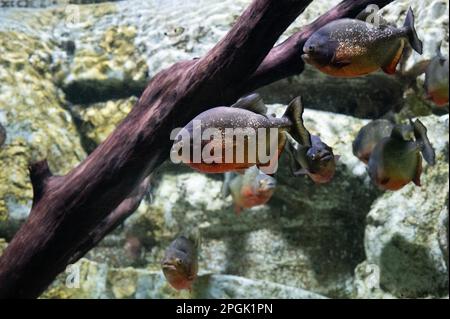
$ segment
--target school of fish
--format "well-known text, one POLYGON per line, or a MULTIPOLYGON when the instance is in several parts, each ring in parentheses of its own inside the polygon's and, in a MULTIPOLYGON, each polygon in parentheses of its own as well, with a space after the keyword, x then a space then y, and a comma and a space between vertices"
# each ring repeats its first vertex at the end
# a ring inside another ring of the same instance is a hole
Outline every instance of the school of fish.
MULTIPOLYGON (((312 181, 312 185, 332 183, 337 170, 339 158, 320 136, 311 134, 305 126, 303 118, 304 108, 301 97, 295 98, 286 108, 284 115, 279 118, 269 114, 261 97, 257 94, 249 94, 230 106, 214 107, 198 115, 182 129, 175 139, 172 151, 178 153, 186 147, 189 151, 183 162, 199 172, 224 174, 222 193, 225 198, 231 195, 234 211, 239 215, 243 210, 268 203, 276 191, 276 170, 271 174, 262 170, 268 164, 258 155, 251 160, 249 136, 241 140, 225 135, 227 129, 253 129, 257 137, 266 142, 261 146, 258 142, 256 150, 264 149, 267 153, 272 142, 266 129, 276 129, 275 150, 270 159, 278 160, 284 152, 288 155, 292 175, 296 177, 305 176, 312 181), (200 161, 194 161, 195 142, 193 136, 196 129, 203 134, 212 127, 220 133, 201 141, 200 148, 207 149, 207 158, 202 157, 200 161), (235 156, 227 163, 225 154, 243 148, 244 154, 240 161, 235 156), (182 139, 183 134, 188 134, 189 140, 182 139)), ((336 77, 359 77, 381 70, 388 74, 394 74, 407 46, 419 54, 423 53, 423 44, 416 31, 414 13, 409 9, 403 26, 399 28, 381 18, 372 16, 365 10, 354 19, 340 19, 329 23, 312 34, 303 47, 302 60, 326 74, 336 77)), ((420 120, 411 120, 406 124, 387 119, 377 119, 361 128, 352 145, 353 154, 366 165, 368 174, 375 185, 385 191, 396 191, 411 183, 420 186, 423 172, 423 158, 430 167, 436 163, 436 155, 427 135, 427 129, 420 120)), ((181 234, 168 246, 161 264, 164 275, 171 286, 178 290, 185 289, 191 290, 198 271, 199 243, 181 234)), ((421 64, 421 73, 425 73, 425 97, 440 107, 448 104, 448 57, 444 57, 439 46, 433 59, 421 64)))

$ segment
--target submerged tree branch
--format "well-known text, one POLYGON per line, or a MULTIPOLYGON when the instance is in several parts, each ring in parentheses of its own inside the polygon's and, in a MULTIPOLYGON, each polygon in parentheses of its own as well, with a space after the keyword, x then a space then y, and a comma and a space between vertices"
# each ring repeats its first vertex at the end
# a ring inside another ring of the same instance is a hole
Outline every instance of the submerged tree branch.
POLYGON ((94 247, 107 235, 126 220, 127 218, 137 210, 143 199, 149 190, 151 179, 151 175, 146 177, 138 187, 110 214, 99 224, 79 246, 74 254, 70 259, 69 264, 75 263, 94 247))
MULTIPOLYGON (((126 198, 151 172, 167 158, 171 146, 170 133, 174 128, 183 126, 201 112, 209 108, 232 103, 245 91, 294 73, 301 73, 301 68, 295 67, 300 59, 299 51, 291 51, 299 45, 295 36, 288 42, 276 48, 265 58, 279 37, 312 0, 254 0, 225 37, 204 58, 178 63, 156 75, 150 83, 129 115, 103 143, 83 162, 65 176, 47 178, 49 172, 34 175, 33 184, 37 191, 29 218, 17 233, 0 259, 0 298, 33 298, 39 296, 60 272, 71 262, 94 245, 96 240, 84 245, 87 238, 105 225, 114 226, 115 213, 108 217, 126 198), (293 70, 289 71, 290 62, 293 70)), ((370 3, 386 4, 387 0, 379 1, 346 0, 323 19, 339 18, 357 11, 364 5, 370 3)), ((314 27, 310 26, 303 36, 311 33, 314 27)))

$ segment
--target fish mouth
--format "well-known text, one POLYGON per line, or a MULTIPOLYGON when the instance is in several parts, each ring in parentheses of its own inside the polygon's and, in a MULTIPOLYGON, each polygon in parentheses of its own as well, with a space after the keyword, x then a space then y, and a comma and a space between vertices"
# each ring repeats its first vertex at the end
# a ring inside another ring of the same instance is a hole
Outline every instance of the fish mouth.
POLYGON ((311 56, 309 54, 305 53, 306 54, 302 54, 301 57, 302 58, 304 62, 309 63, 311 63, 311 56))
POLYGON ((269 183, 271 184, 267 184, 263 186, 260 190, 264 192, 265 191, 270 191, 276 188, 276 184, 274 183, 269 183))
POLYGON ((329 154, 326 154, 324 155, 319 158, 320 160, 321 161, 328 162, 333 160, 333 155, 329 154))
POLYGON ((176 266, 170 263, 166 263, 168 262, 162 264, 162 268, 168 270, 174 270, 174 271, 176 270, 176 266))
POLYGON ((276 183, 274 182, 269 182, 268 184, 267 182, 266 188, 271 189, 275 188, 276 187, 276 183))
POLYGON ((318 153, 313 155, 313 160, 315 161, 319 160, 317 161, 327 162, 333 160, 334 157, 333 154, 332 154, 328 152, 320 152, 318 153))

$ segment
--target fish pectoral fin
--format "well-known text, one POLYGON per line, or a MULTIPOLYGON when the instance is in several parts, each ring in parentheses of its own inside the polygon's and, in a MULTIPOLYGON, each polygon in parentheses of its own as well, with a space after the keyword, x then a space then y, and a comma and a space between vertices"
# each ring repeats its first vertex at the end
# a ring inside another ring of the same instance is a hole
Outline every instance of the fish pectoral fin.
POLYGON ((255 93, 242 98, 230 107, 245 109, 252 112, 263 115, 267 115, 267 108, 264 103, 260 95, 255 93))
POLYGON ((351 64, 351 60, 347 59, 338 60, 338 59, 335 51, 333 55, 333 56, 330 62, 331 65, 337 68, 342 68, 351 64))
POLYGON ((422 167, 422 158, 419 153, 418 156, 418 163, 416 168, 416 172, 413 180, 414 184, 420 187, 421 185, 421 176, 423 168, 422 167))
POLYGON ((383 71, 388 74, 391 75, 396 73, 397 66, 399 63, 403 54, 404 47, 405 45, 403 40, 401 43, 401 44, 393 58, 388 65, 382 67, 383 71))
POLYGON ((337 67, 338 68, 343 68, 351 64, 351 61, 349 60, 343 60, 339 61, 335 61, 333 62, 333 66, 337 67))

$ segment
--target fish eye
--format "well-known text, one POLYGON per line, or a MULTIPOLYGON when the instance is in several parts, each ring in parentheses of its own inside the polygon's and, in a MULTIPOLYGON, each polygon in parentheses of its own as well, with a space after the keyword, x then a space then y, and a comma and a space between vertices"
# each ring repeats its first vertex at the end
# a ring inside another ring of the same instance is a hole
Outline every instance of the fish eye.
POLYGON ((182 265, 182 260, 180 258, 176 258, 175 261, 176 264, 178 265, 182 265))
POLYGON ((311 45, 308 47, 308 51, 312 53, 315 52, 315 46, 311 45))

